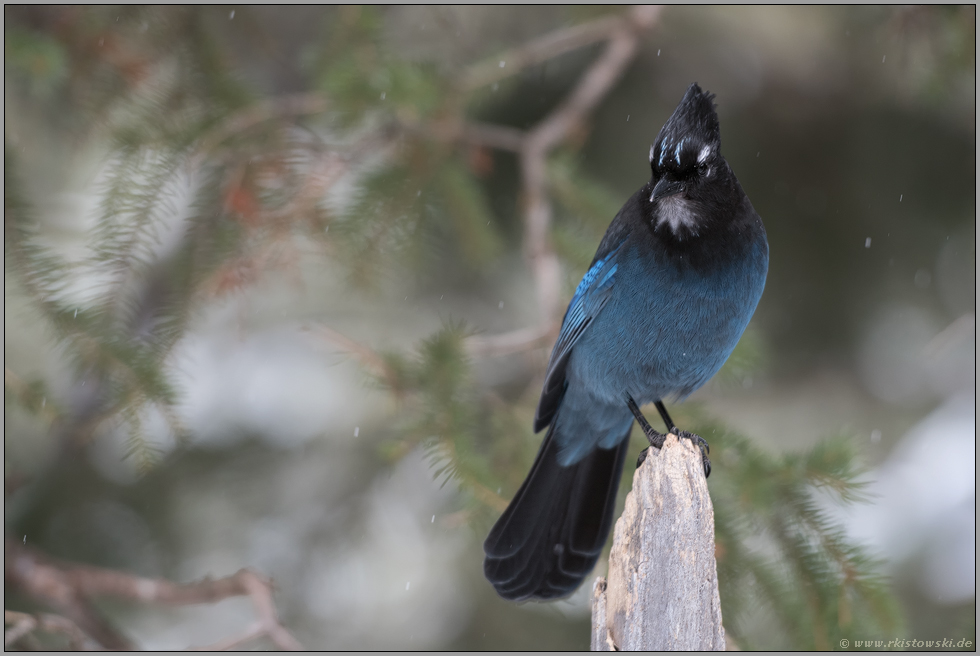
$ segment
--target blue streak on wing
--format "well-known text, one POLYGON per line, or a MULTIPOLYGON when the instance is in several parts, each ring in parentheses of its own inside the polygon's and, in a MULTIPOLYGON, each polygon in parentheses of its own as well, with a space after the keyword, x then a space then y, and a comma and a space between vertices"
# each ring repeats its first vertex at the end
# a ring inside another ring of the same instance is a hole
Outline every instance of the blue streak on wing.
POLYGON ((549 424, 557 409, 564 391, 565 379, 564 373, 572 348, 608 300, 618 266, 614 259, 625 240, 604 258, 594 263, 587 272, 578 286, 566 312, 560 333, 553 350, 548 366, 541 398, 537 410, 534 425, 535 433, 549 424))

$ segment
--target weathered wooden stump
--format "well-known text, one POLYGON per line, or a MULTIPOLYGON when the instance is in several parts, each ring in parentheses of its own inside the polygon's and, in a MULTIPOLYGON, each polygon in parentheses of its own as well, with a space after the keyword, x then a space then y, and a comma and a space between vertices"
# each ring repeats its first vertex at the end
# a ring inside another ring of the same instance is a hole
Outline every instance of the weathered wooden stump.
POLYGON ((607 580, 598 577, 593 589, 591 649, 596 651, 625 650, 725 650, 725 635, 722 623, 715 552, 713 509, 703 471, 700 452, 687 440, 668 435, 661 450, 651 448, 643 465, 636 471, 623 514, 616 522, 607 580))

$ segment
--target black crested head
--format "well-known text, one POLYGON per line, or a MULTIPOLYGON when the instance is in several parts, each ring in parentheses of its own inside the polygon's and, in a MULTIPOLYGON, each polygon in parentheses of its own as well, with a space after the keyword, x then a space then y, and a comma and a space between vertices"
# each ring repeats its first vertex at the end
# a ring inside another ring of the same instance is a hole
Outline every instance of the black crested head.
POLYGON ((695 83, 689 87, 677 107, 662 128, 650 151, 651 180, 641 191, 644 218, 657 235, 677 247, 682 242, 703 241, 713 234, 722 234, 745 218, 743 208, 747 200, 727 162, 720 152, 720 128, 712 94, 706 93, 695 83))
POLYGON ((684 96, 661 130, 650 152, 650 161, 654 176, 658 177, 666 172, 682 176, 695 171, 699 165, 703 166, 710 160, 719 155, 720 149, 720 130, 718 117, 713 102, 714 95, 703 91, 695 82, 687 90, 684 96))

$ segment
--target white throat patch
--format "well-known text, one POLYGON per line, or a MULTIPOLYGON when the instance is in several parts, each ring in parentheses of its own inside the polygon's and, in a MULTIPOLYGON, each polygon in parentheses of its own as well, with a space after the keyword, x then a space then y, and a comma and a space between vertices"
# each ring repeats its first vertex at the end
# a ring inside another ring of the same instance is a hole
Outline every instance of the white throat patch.
POLYGON ((688 232, 697 234, 697 217, 690 202, 678 195, 662 198, 658 205, 657 226, 667 223, 674 234, 680 236, 679 232, 682 227, 688 232))

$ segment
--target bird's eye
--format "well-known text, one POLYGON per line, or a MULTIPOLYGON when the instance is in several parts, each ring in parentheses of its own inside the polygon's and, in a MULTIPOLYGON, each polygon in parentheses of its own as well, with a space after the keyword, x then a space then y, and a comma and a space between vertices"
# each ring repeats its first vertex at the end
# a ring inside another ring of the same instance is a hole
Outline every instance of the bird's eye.
POLYGON ((705 176, 710 173, 710 169, 707 163, 702 162, 697 165, 697 170, 700 175, 705 176))

